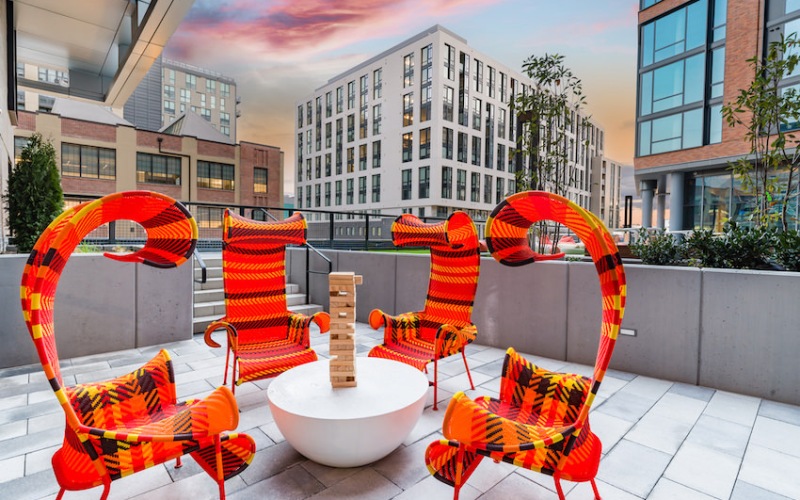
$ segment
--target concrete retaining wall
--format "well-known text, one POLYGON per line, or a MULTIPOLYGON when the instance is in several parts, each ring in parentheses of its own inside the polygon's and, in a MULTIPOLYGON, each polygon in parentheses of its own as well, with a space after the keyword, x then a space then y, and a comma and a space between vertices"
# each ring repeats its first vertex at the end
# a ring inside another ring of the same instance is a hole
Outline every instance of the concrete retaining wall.
MULTIPOLYGON (((643 375, 737 392, 800 405, 800 305, 800 273, 744 271, 634 265, 625 267, 628 284, 628 300, 622 328, 635 330, 636 336, 620 336, 610 367, 643 375)), ((479 329, 478 342, 504 349, 512 345, 520 351, 588 365, 594 362, 600 330, 600 293, 595 269, 592 263, 555 261, 515 268, 504 267, 490 258, 484 258, 472 317, 479 329)), ((334 264, 334 271, 353 271, 364 276, 364 284, 358 288, 357 321, 366 322, 372 307, 393 314, 422 309, 429 276, 429 258, 425 255, 395 253, 327 251, 334 264)), ((292 248, 291 282, 305 284, 305 251, 292 248)), ((311 275, 311 301, 327 305, 327 278, 321 275, 311 275)), ((311 269, 322 269, 318 262, 311 269)))
MULTIPOLYGON (((188 263, 178 268, 162 270, 147 266, 116 262, 97 254, 74 254, 64 269, 56 295, 54 321, 59 357, 66 358, 159 344, 192 338, 192 266, 188 263)), ((4 318, 0 325, 0 367, 16 366, 38 362, 34 346, 25 326, 20 306, 19 285, 27 255, 0 255, 0 317, 4 318)))

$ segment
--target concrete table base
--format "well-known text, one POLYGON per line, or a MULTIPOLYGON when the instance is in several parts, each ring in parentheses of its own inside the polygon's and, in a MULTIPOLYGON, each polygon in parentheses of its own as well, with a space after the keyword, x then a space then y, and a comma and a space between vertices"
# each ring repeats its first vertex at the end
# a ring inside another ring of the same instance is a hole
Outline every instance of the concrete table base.
POLYGON ((278 428, 289 443, 304 456, 321 464, 336 467, 357 467, 379 460, 397 448, 415 426, 424 408, 429 383, 425 374, 407 365, 389 360, 359 357, 357 361, 357 387, 332 388, 329 376, 329 360, 323 360, 298 366, 281 374, 269 385, 267 393, 271 410, 278 428))

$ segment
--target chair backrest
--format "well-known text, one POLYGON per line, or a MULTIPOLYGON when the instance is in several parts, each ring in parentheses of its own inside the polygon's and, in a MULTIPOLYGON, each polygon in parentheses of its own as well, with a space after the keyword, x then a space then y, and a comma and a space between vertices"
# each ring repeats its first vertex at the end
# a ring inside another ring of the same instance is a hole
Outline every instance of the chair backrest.
POLYGON ((260 221, 244 218, 226 209, 224 218, 223 249, 223 280, 225 293, 226 319, 236 327, 240 343, 258 339, 262 340, 286 338, 288 315, 286 296, 285 251, 287 244, 303 245, 306 241, 307 224, 303 214, 298 212, 281 221, 260 221))
POLYGON ((130 191, 116 193, 67 209, 50 224, 39 237, 28 259, 22 275, 20 296, 25 320, 47 378, 63 407, 71 426, 75 427, 79 423, 66 395, 60 370, 53 321, 54 303, 58 282, 66 263, 76 246, 93 230, 108 222, 122 219, 135 221, 146 230, 147 239, 143 248, 131 253, 122 255, 106 253, 106 257, 125 262, 137 262, 160 268, 176 267, 191 257, 197 242, 198 228, 192 216, 185 207, 168 196, 146 191, 130 191))
POLYGON ((421 333, 422 337, 432 341, 439 325, 447 323, 459 327, 470 325, 473 304, 478 282, 480 266, 480 253, 477 232, 472 220, 465 212, 457 211, 452 214, 444 221, 433 223, 425 223, 412 214, 404 214, 396 219, 392 227, 392 236, 394 245, 402 247, 429 247, 431 255, 431 267, 428 293, 425 302, 421 333))
POLYGON ((608 367, 623 317, 626 297, 626 284, 624 271, 618 250, 609 232, 597 217, 562 196, 540 191, 527 191, 510 196, 495 208, 487 221, 485 230, 487 247, 497 261, 510 266, 520 266, 534 262, 538 255, 529 247, 527 235, 530 226, 541 220, 551 220, 561 223, 577 234, 584 243, 594 262, 599 278, 602 297, 602 320, 600 341, 594 369, 592 388, 579 420, 583 421, 608 367))

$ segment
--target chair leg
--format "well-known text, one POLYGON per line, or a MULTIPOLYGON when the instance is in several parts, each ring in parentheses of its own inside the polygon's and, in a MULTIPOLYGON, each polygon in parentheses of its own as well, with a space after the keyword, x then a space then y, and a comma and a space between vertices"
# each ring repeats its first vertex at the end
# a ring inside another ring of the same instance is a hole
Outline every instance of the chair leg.
POLYGON ((100 500, 105 500, 107 499, 110 492, 111 479, 106 476, 103 480, 103 487, 104 487, 100 500))
POLYGON ((554 480, 557 494, 558 494, 559 500, 565 500, 565 497, 560 483, 560 479, 559 478, 554 476, 554 480))
POLYGON ((466 371, 470 384, 472 390, 476 390, 475 389, 471 375, 465 354, 465 348, 462 348, 461 351, 463 360, 464 360, 466 371))
POLYGON ((434 390, 434 395, 433 410, 438 412, 438 359, 434 357, 434 380, 433 384, 434 390))
POLYGON ((596 483, 594 479, 591 479, 591 485, 595 496, 595 500, 602 500, 596 485, 596 483))
POLYGON ((56 500, 60 500, 62 499, 65 492, 65 488, 61 487, 63 488, 60 488, 59 492, 56 498, 56 500))
POLYGON ((225 364, 224 375, 223 386, 227 385, 227 381, 229 366, 230 351, 230 347, 228 347, 226 351, 226 359, 225 364))
POLYGON ((178 469, 182 467, 183 466, 182 461, 182 457, 178 457, 177 456, 176 461, 175 469, 178 469))
POLYGON ((224 473, 222 461, 221 445, 220 436, 216 435, 214 438, 215 452, 216 457, 217 481, 219 486, 220 500, 225 500, 224 473))
POLYGON ((233 363, 231 369, 231 374, 232 378, 231 382, 232 386, 231 385, 232 392, 235 396, 236 385, 236 381, 237 377, 236 373, 236 369, 238 358, 235 354, 233 358, 233 363))

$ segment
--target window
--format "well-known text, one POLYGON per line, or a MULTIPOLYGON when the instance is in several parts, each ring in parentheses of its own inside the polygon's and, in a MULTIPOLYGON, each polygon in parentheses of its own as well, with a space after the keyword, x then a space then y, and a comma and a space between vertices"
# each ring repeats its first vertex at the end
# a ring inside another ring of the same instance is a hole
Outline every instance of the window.
POLYGON ((137 182, 177 185, 181 185, 181 159, 177 157, 150 154, 137 152, 137 182))
POLYGON ((378 104, 373 106, 373 129, 372 131, 373 135, 377 135, 381 134, 382 112, 382 104, 378 104))
POLYGON ((297 108, 297 124, 298 128, 302 128, 304 126, 303 121, 304 116, 303 111, 303 107, 304 106, 300 105, 297 108))
POLYGON ((169 114, 174 114, 175 112, 175 101, 165 100, 164 103, 164 111, 169 114))
POLYGON ((489 77, 488 86, 488 93, 489 97, 494 98, 495 96, 495 68, 488 66, 489 77))
POLYGON ((458 201, 466 201, 466 171, 462 169, 458 169, 457 172, 456 196, 458 201))
POLYGON ((339 180, 335 182, 335 204, 336 206, 340 206, 342 201, 342 182, 343 181, 339 180))
POLYGON ((493 180, 491 175, 484 175, 484 193, 483 202, 489 204, 492 202, 492 191, 491 193, 492 185, 492 180, 493 180))
POLYGON ((444 86, 443 103, 443 119, 449 121, 453 122, 453 109, 454 89, 446 85, 444 86))
POLYGON ((470 56, 462 52, 460 54, 459 81, 458 86, 459 90, 458 111, 458 121, 459 125, 468 126, 469 120, 469 78, 470 56))
POLYGON ((175 79, 175 71, 172 69, 167 68, 165 71, 167 81, 172 85, 174 85, 176 80, 175 79))
POLYGON ((206 79, 206 91, 210 93, 216 93, 216 81, 211 79, 206 79))
POLYGON ((418 190, 420 199, 425 199, 429 198, 430 194, 430 166, 419 167, 419 177, 418 190))
POLYGON ((360 104, 362 108, 366 105, 368 96, 368 75, 364 75, 359 78, 360 88, 360 104))
POLYGON ((703 131, 703 108, 696 109, 651 120, 643 121, 639 124, 639 155, 641 156, 694 147, 702 145, 703 131))
MULTIPOLYGON (((473 135, 472 140, 472 147, 471 162, 473 165, 480 166, 481 164, 481 138, 473 135)), ((488 168, 491 168, 491 165, 487 165, 488 168)))
POLYGON ((220 82, 220 95, 223 97, 229 97, 231 92, 230 91, 230 84, 220 82))
POLYGON ((314 207, 320 207, 321 205, 321 185, 319 184, 315 184, 314 188, 315 194, 314 202, 315 201, 314 207))
POLYGON ((235 186, 234 175, 234 165, 197 160, 197 186, 201 188, 228 190, 234 190, 235 186))
POLYGON ((475 71, 473 76, 474 80, 474 87, 475 91, 480 93, 483 92, 483 63, 476 59, 474 59, 475 65, 475 71))
POLYGON ((14 163, 18 164, 21 159, 21 155, 22 151, 26 146, 28 142, 28 137, 14 137, 14 163))
POLYGON ((322 170, 321 157, 316 155, 315 160, 315 179, 319 179, 322 175, 322 170))
POLYGON ((379 68, 373 71, 373 99, 378 99, 382 97, 382 68, 379 68))
POLYGON ((259 167, 254 167, 254 174, 253 189, 255 193, 268 193, 268 169, 259 167))
POLYGON ((347 115, 347 142, 353 142, 355 138, 355 132, 354 134, 355 126, 355 118, 354 114, 347 115))
POLYGON ((174 100, 175 98, 175 87, 171 85, 164 85, 164 96, 165 98, 174 100))
POLYGON ((413 93, 408 93, 403 96, 403 126, 408 126, 413 125, 413 93))
POLYGON ((442 169, 442 177, 441 194, 442 198, 448 199, 452 199, 452 167, 443 166, 442 169))
POLYGON ((448 44, 445 44, 444 65, 444 75, 447 79, 451 81, 455 79, 455 59, 456 53, 454 47, 448 44))
POLYGON ((210 107, 211 109, 215 109, 216 107, 216 97, 215 95, 211 95, 210 98, 210 107))
POLYGON ((331 185, 330 181, 325 183, 324 205, 326 207, 330 207, 331 203, 331 185))
POLYGON ((330 177, 332 173, 332 158, 330 153, 325 154, 325 177, 330 177))
POLYGON ((453 159, 454 136, 454 132, 452 129, 444 127, 442 135, 442 157, 445 159, 453 159))
POLYGON ((427 82, 421 89, 420 116, 420 122, 430 121, 431 115, 431 84, 427 82))
POLYGON ((104 148, 66 143, 62 143, 61 160, 62 176, 101 179, 107 179, 112 180, 116 178, 116 150, 104 148))
POLYGON ((401 200, 410 200, 412 196, 412 169, 405 169, 401 171, 401 200))
POLYGON ((190 90, 183 88, 184 89, 180 89, 180 102, 185 103, 190 103, 191 99, 191 95, 190 90))
POLYGON ((474 130, 481 130, 481 121, 482 107, 482 103, 481 99, 473 98, 473 119, 472 117, 473 124, 472 126, 474 130))
POLYGON ((458 138, 457 161, 464 163, 468 162, 467 156, 468 154, 468 134, 461 132, 458 133, 458 138))
POLYGON ((706 0, 700 0, 642 26, 641 43, 641 66, 642 68, 701 46, 706 43, 706 22, 708 9, 706 0))
POLYGON ((505 139, 506 135, 505 133, 506 121, 506 110, 503 108, 498 108, 498 121, 497 125, 498 133, 498 137, 505 139))
POLYGON ((499 93, 499 98, 501 102, 506 103, 508 87, 507 76, 504 72, 499 72, 500 78, 499 86, 500 84, 499 93))
POLYGON ((205 119, 206 121, 210 121, 211 119, 211 113, 209 109, 207 108, 201 108, 200 113, 201 117, 205 119))
POLYGON ((52 109, 54 105, 54 98, 50 96, 40 94, 38 100, 38 110, 42 112, 48 113, 52 112, 52 109))
POLYGON ((503 201, 504 197, 504 185, 505 179, 498 176, 496 179, 496 185, 495 204, 499 204, 503 201))
POLYGON ((380 196, 381 184, 380 180, 381 178, 380 174, 373 174, 372 177, 372 197, 371 199, 374 204, 380 202, 380 196))
POLYGON ((340 114, 343 110, 343 86, 342 88, 341 86, 336 88, 336 112, 340 114))
POLYGON ((480 174, 472 172, 471 175, 471 188, 470 201, 476 203, 480 202, 480 174))
POLYGON ((506 145, 502 144, 498 144, 497 155, 497 164, 496 169, 499 171, 504 171, 507 160, 506 149, 506 145))
POLYGON ((403 88, 413 86, 414 74, 414 54, 412 53, 405 56, 403 60, 404 74, 404 81, 403 88))
POLYGON ((332 115, 332 92, 328 91, 325 95, 325 117, 329 119, 332 115))
POLYGON ((361 144, 359 147, 359 171, 367 170, 367 144, 361 144))
POLYGON ((353 204, 354 196, 354 178, 350 178, 346 180, 347 189, 346 198, 346 202, 349 206, 353 204))
POLYGON ((413 132, 409 132, 402 135, 402 162, 407 162, 412 161, 413 145, 413 132))
POLYGON ((358 201, 360 205, 366 203, 367 187, 367 177, 362 175, 359 179, 359 199, 358 201))
POLYGON ((355 160, 354 159, 354 149, 352 146, 351 148, 347 148, 347 172, 352 174, 355 170, 354 165, 355 160))
MULTIPOLYGON (((198 226, 202 229, 221 229, 223 226, 224 208, 198 206, 195 213, 198 226)), ((302 199, 301 195, 298 199, 302 199)))
POLYGON ((430 158, 430 128, 426 128, 419 131, 420 138, 419 151, 419 159, 423 159, 430 158))
POLYGON ((347 85, 348 96, 347 107, 348 110, 355 108, 355 81, 350 81, 347 85))
POLYGON ((723 97, 724 85, 724 71, 725 45, 713 50, 711 54, 712 64, 710 79, 710 98, 719 98, 723 97))
MULTIPOLYGON (((704 54, 698 54, 642 74, 640 84, 640 115, 643 116, 685 105, 702 101, 704 96, 705 58, 704 54)), ((722 74, 722 67, 718 70, 722 74)))
POLYGON ((325 125, 325 147, 326 149, 331 147, 332 143, 332 123, 328 121, 325 125))
POLYGON ((192 89, 192 90, 196 89, 197 78, 196 75, 190 74, 186 73, 188 74, 185 74, 185 84, 188 89, 192 89))
POLYGON ((372 168, 380 168, 381 164, 381 141, 374 141, 372 144, 372 168))
POLYGON ((306 189, 306 205, 307 209, 312 207, 312 203, 311 192, 312 186, 307 184, 306 189))
POLYGON ((367 137, 368 123, 368 107, 363 107, 360 112, 359 135, 359 139, 364 139, 367 137))

